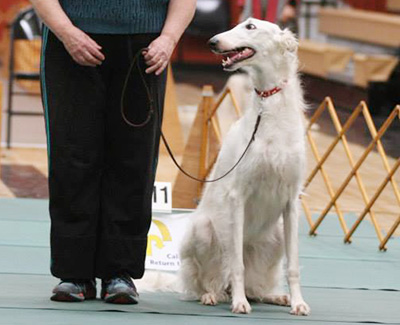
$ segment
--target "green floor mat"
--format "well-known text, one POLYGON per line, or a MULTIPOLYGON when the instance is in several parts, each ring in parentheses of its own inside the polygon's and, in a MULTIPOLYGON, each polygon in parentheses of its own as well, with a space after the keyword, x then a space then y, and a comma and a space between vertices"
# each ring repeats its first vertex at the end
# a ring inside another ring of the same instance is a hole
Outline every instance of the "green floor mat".
MULTIPOLYGON (((48 208, 49 204, 48 200, 4 198, 0 198, 0 220, 15 220, 38 221, 49 221, 49 215, 48 208)), ((336 214, 328 214, 320 226, 317 231, 320 236, 343 236, 343 232, 336 214)), ((363 221, 355 233, 355 237, 369 237, 376 238, 375 230, 368 221, 363 221)), ((309 225, 303 216, 300 225, 300 233, 304 235, 308 234, 309 229, 309 225)), ((354 213, 345 213, 345 219, 349 227, 354 223, 358 216, 354 213)), ((187 213, 187 211, 179 211, 175 210, 173 214, 182 213, 187 213)), ((319 216, 317 214, 313 216, 314 220, 319 216)))
MULTIPOLYGON (((142 293, 139 306, 119 306, 105 304, 100 300, 74 304, 56 303, 49 300, 50 293, 57 280, 49 276, 49 221, 47 200, 13 199, 0 199, 0 325, 25 324, 59 324, 94 323, 99 325, 122 322, 136 322, 140 324, 217 324, 285 324, 290 325, 295 323, 310 324, 352 324, 370 322, 386 324, 400 324, 400 281, 398 276, 400 268, 400 238, 392 239, 388 244, 389 250, 385 253, 377 251, 378 242, 373 228, 368 222, 364 222, 354 236, 352 245, 344 245, 342 241, 343 235, 336 217, 329 214, 319 230, 319 235, 315 238, 307 236, 308 226, 303 217, 300 232, 300 257, 303 291, 305 298, 312 308, 312 315, 308 317, 295 317, 288 314, 290 308, 257 304, 253 304, 253 313, 249 315, 233 315, 228 304, 211 307, 202 306, 195 302, 180 301, 178 295, 165 293, 142 293)), ((356 218, 355 214, 345 215, 350 225, 356 218)))
MULTIPOLYGON (((300 260, 301 269, 302 285, 312 287, 367 289, 383 289, 400 290, 400 281, 398 276, 400 268, 400 262, 386 262, 350 260, 323 259, 302 257, 300 260)), ((32 247, 6 246, 0 246, 0 274, 5 273, 49 275, 49 270, 50 256, 48 248, 32 247)))
POLYGON ((49 272, 50 258, 50 253, 49 248, 20 246, 0 246, 0 274, 4 273, 27 274, 48 275, 50 271, 49 272))
POLYGON ((47 200, 36 199, 8 198, 0 198, 0 220, 7 219, 18 220, 49 221, 49 211, 48 213, 49 201, 47 200))
MULTIPOLYGON (((84 311, 121 311, 135 313, 216 317, 231 318, 277 320, 292 320, 297 318, 289 314, 289 307, 283 307, 259 304, 252 304, 253 312, 249 315, 235 315, 231 313, 229 304, 221 304, 215 307, 203 306, 197 302, 181 301, 178 294, 162 293, 147 293, 141 294, 139 306, 126 306, 106 304, 99 300, 82 303, 59 303, 50 301, 49 296, 52 286, 57 282, 49 276, 0 275, 0 285, 2 292, 0 299, 0 307, 4 309, 18 308, 22 311, 28 309, 40 309, 84 311)), ((326 322, 363 322, 394 323, 400 319, 400 311, 399 307, 400 296, 399 292, 364 290, 328 289, 323 288, 303 288, 305 298, 312 308, 312 315, 307 318, 303 317, 299 319, 322 324, 326 322)))
MULTIPOLYGON (((49 221, 49 200, 37 199, 11 198, 0 198, 0 220, 8 220, 31 221, 49 221)), ((188 213, 188 210, 174 210, 174 214, 179 214, 188 213)), ((158 215, 157 211, 154 215, 158 215)))
MULTIPOLYGON (((306 235, 300 235, 300 263, 302 267, 302 285, 312 287, 358 288, 373 289, 387 289, 400 290, 400 281, 397 281, 397 274, 400 267, 400 239, 394 239, 389 242, 389 251, 380 253, 377 248, 378 242, 374 235, 374 228, 366 222, 363 228, 363 236, 354 238, 354 242, 350 245, 343 244, 336 218, 327 218, 324 227, 330 226, 332 230, 330 235, 321 234, 316 237, 310 237, 306 235)), ((0 224, 0 273, 40 274, 45 275, 49 274, 49 230, 50 226, 48 218, 43 218, 48 202, 44 200, 12 199, 1 199, 0 204, 1 211, 0 224)), ((349 220, 356 217, 354 215, 350 215, 349 220)))
MULTIPOLYGON (((352 244, 344 245, 342 238, 334 236, 320 235, 316 237, 312 237, 305 235, 300 235, 300 255, 307 257, 319 257, 339 259, 364 260, 362 259, 381 261, 400 261, 400 240, 396 238, 388 242, 388 252, 379 252, 378 247, 379 241, 373 237, 355 237, 352 244)), ((49 236, 50 225, 49 221, 15 220, 9 219, 5 220, 0 218, 0 245, 32 246, 45 247, 49 247, 49 236)))
POLYGON ((299 249, 301 256, 309 258, 335 259, 342 260, 377 261, 395 262, 400 260, 400 241, 397 239, 388 241, 388 245, 389 249, 385 252, 378 249, 379 242, 377 238, 355 237, 352 244, 344 244, 342 239, 337 237, 325 236, 312 237, 305 235, 299 235, 300 246, 299 249))
MULTIPOLYGON (((343 237, 344 233, 340 225, 339 219, 336 214, 327 214, 327 215, 322 222, 318 228, 317 233, 320 237, 327 236, 343 237)), ((359 237, 376 238, 376 233, 372 225, 368 220, 364 220, 359 226, 355 233, 355 237, 359 237)), ((349 229, 354 224, 358 217, 358 215, 354 213, 344 213, 344 219, 349 229)), ((304 235, 308 235, 310 230, 310 226, 303 214, 300 223, 300 234, 304 235)), ((315 223, 320 214, 313 214, 312 218, 315 223)))
MULTIPOLYGON (((332 214, 327 216, 319 228, 317 237, 308 237, 309 226, 304 217, 301 219, 300 228, 301 246, 300 255, 310 257, 321 257, 355 259, 361 259, 365 258, 377 260, 400 260, 400 238, 395 238, 389 241, 388 245, 389 249, 386 253, 378 252, 378 241, 373 227, 368 221, 364 221, 360 226, 353 238, 353 244, 349 245, 339 245, 343 243, 343 234, 336 216, 332 214), (364 257, 366 253, 369 257, 364 257)), ((48 200, 18 199, 0 199, 0 244, 8 245, 49 246, 49 227, 48 204, 48 200)), ((352 213, 344 215, 349 225, 355 221, 357 216, 352 213)), ((186 211, 177 213, 188 213, 186 211)), ((159 215, 157 212, 153 215, 159 215)))
MULTIPOLYGON (((220 325, 243 325, 247 324, 262 325, 266 324, 285 325, 289 325, 298 324, 307 325, 328 324, 326 323, 318 323, 307 318, 278 320, 276 319, 260 319, 248 318, 245 320, 241 318, 202 316, 153 314, 135 313, 101 312, 79 311, 47 310, 31 310, 27 309, 22 311, 18 309, 0 309, 1 316, 0 321, 0 325, 43 324, 60 325, 83 324, 94 324, 99 325, 122 324, 157 325, 220 325)), ((345 323, 339 322, 329 322, 329 325, 339 325, 345 323)), ((345 325, 355 325, 360 323, 346 322, 345 325)))
POLYGON ((16 221, 10 220, 0 220, 0 245, 30 246, 49 247, 50 235, 49 236, 50 228, 50 223, 47 221, 24 221, 20 220, 16 221))
POLYGON ((336 288, 366 289, 377 290, 396 290, 400 291, 400 280, 399 276, 400 262, 384 262, 348 260, 329 260, 300 258, 301 274, 301 282, 303 286, 315 287, 336 288))

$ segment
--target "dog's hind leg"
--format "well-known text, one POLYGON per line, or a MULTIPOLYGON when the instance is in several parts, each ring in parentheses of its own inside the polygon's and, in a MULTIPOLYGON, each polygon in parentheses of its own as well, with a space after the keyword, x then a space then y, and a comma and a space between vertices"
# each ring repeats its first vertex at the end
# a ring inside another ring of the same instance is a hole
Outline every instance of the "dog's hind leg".
POLYGON ((267 304, 270 304, 284 306, 290 306, 290 295, 286 294, 279 295, 279 294, 276 295, 272 294, 268 294, 258 299, 256 299, 256 301, 267 304))
POLYGON ((287 277, 291 298, 291 314, 298 315, 310 315, 310 308, 303 299, 300 286, 299 262, 298 241, 298 229, 299 217, 296 199, 292 201, 289 201, 283 212, 285 240, 285 246, 287 258, 287 277))
POLYGON ((217 298, 215 294, 213 293, 208 292, 208 293, 203 294, 200 300, 202 304, 207 305, 214 306, 218 304, 217 298))
POLYGON ((188 297, 194 297, 203 304, 208 305, 216 305, 219 300, 219 294, 227 285, 222 276, 222 256, 221 249, 209 218, 199 216, 191 227, 182 243, 181 252, 181 263, 180 277, 183 283, 184 291, 188 297))
MULTIPOLYGON (((252 279, 247 279, 247 284, 246 293, 249 300, 261 303, 285 306, 290 306, 290 295, 286 294, 282 286, 283 271, 281 259, 280 246, 275 253, 278 260, 276 264, 268 267, 263 272, 259 269, 254 272, 246 275, 252 279)), ((257 255, 258 261, 262 260, 262 256, 257 255)), ((246 266, 246 272, 251 271, 246 266)), ((256 259, 254 263, 258 263, 256 259)))

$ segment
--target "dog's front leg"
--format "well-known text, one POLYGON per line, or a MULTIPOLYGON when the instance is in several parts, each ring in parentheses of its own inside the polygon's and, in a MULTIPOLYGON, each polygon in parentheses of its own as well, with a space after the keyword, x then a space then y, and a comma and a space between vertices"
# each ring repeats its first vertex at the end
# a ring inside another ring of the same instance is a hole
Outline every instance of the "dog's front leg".
POLYGON ((305 302, 302 296, 300 285, 299 263, 298 240, 298 229, 299 217, 296 202, 289 202, 286 207, 283 213, 286 252, 287 260, 287 276, 289 288, 291 296, 291 314, 298 315, 309 315, 310 311, 310 307, 305 302))
POLYGON ((229 266, 231 274, 232 304, 232 312, 237 313, 251 313, 251 307, 245 295, 245 278, 244 273, 245 271, 243 253, 243 241, 244 235, 243 231, 244 223, 244 204, 236 198, 231 206, 233 214, 231 227, 232 233, 229 241, 227 241, 228 246, 226 247, 227 251, 227 256, 229 256, 229 266))

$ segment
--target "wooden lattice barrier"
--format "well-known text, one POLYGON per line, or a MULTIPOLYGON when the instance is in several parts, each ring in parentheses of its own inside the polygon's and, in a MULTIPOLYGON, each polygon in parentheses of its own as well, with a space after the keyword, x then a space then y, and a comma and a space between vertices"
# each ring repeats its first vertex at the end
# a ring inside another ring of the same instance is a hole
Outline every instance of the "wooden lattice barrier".
POLYGON ((353 235, 362 221, 369 215, 377 236, 380 243, 379 250, 386 250, 386 244, 400 224, 400 210, 398 210, 398 217, 387 233, 383 234, 374 209, 374 205, 389 182, 399 207, 400 207, 400 192, 394 176, 400 165, 400 157, 396 160, 393 166, 390 166, 386 153, 381 140, 389 128, 395 120, 400 118, 400 106, 397 106, 382 125, 378 131, 377 130, 365 102, 361 102, 355 109, 344 124, 341 124, 334 106, 330 98, 326 98, 315 112, 311 119, 307 128, 307 137, 313 154, 316 160, 317 164, 310 172, 305 184, 305 193, 319 171, 323 180, 330 198, 325 207, 315 221, 313 221, 306 197, 302 196, 302 204, 308 221, 310 225, 310 235, 315 235, 318 228, 332 208, 335 210, 344 233, 344 241, 349 244, 353 235), (342 210, 338 204, 338 200, 346 189, 353 178, 355 179, 364 203, 365 207, 358 217, 356 221, 349 230, 347 226, 342 210), (381 158, 386 175, 379 185, 370 199, 360 173, 360 167, 364 164, 366 159, 375 147, 381 158), (334 189, 331 179, 328 174, 324 165, 339 142, 341 142, 349 163, 351 170, 337 189, 334 189), (358 117, 363 117, 365 121, 372 139, 359 158, 355 161, 347 139, 346 134, 351 128, 358 117), (332 142, 321 156, 313 136, 312 128, 326 109, 328 111, 331 118, 337 134, 332 142))
MULTIPOLYGON (((222 140, 220 124, 218 119, 217 112, 226 98, 230 98, 237 116, 241 116, 241 111, 235 97, 230 89, 227 87, 215 102, 214 97, 214 92, 212 86, 208 85, 203 87, 201 102, 198 107, 198 111, 189 136, 184 152, 182 162, 182 167, 191 174, 196 177, 204 180, 210 172, 214 164, 218 154, 222 140)), ((173 204, 175 208, 195 208, 200 199, 203 183, 194 181, 181 173, 179 173, 176 179, 173 190, 173 204)))

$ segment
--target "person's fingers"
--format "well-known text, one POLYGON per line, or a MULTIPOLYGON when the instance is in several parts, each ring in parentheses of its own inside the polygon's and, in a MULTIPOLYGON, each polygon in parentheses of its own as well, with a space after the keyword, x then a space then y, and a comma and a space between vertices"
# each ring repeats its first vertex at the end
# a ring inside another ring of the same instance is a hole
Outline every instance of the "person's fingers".
POLYGON ((157 55, 158 51, 158 49, 153 44, 153 43, 149 45, 148 49, 145 54, 144 57, 145 60, 149 60, 155 56, 157 55))
POLYGON ((76 62, 81 65, 88 66, 95 66, 100 65, 105 58, 104 54, 101 51, 101 46, 88 35, 76 28, 64 38, 63 42, 66 49, 74 60, 76 62))
POLYGON ((151 67, 145 70, 146 74, 150 74, 156 70, 158 68, 154 66, 151 67))
POLYGON ((73 58, 79 65, 86 66, 95 67, 98 65, 94 62, 93 62, 91 57, 90 54, 86 54, 82 52, 79 53, 73 56, 73 58))
POLYGON ((144 57, 147 65, 152 65, 156 64, 159 60, 168 61, 168 56, 163 49, 155 50, 152 49, 152 51, 147 52, 144 57))
POLYGON ((88 35, 86 34, 84 34, 84 36, 87 42, 88 43, 99 50, 102 49, 102 46, 101 46, 92 38, 88 35))
POLYGON ((98 49, 94 47, 90 47, 88 50, 90 54, 96 58, 96 59, 100 61, 104 61, 105 59, 105 57, 103 53, 98 49))
POLYGON ((150 74, 157 70, 161 65, 157 65, 159 64, 151 66, 144 71, 148 74, 150 74))
POLYGON ((93 55, 89 52, 85 52, 83 55, 87 63, 88 63, 95 66, 103 64, 102 63, 102 61, 98 59, 93 55))
POLYGON ((149 50, 149 47, 145 47, 147 48, 143 48, 142 53, 143 56, 145 56, 149 50))
POLYGON ((161 74, 168 65, 168 62, 164 62, 162 65, 155 73, 157 76, 161 74))
POLYGON ((151 52, 149 51, 144 57, 145 60, 148 65, 152 65, 156 63, 160 59, 160 55, 159 51, 152 50, 151 52))
POLYGON ((87 65, 85 58, 80 54, 75 55, 73 57, 74 61, 80 65, 85 66, 87 65))
POLYGON ((93 39, 88 36, 86 38, 86 47, 89 52, 98 59, 102 61, 105 59, 105 58, 104 54, 100 51, 102 47, 96 43, 93 39))
POLYGON ((96 42, 92 39, 90 37, 91 45, 92 43, 94 47, 95 47, 99 50, 103 49, 102 48, 102 46, 101 46, 96 42))
POLYGON ((145 70, 147 74, 155 72, 156 76, 157 75, 161 74, 163 70, 167 67, 173 48, 173 44, 168 40, 170 39, 160 36, 153 41, 148 47, 148 50, 142 52, 146 63, 149 67, 145 70))
POLYGON ((144 57, 146 61, 149 61, 153 59, 154 57, 157 61, 159 59, 162 54, 164 50, 162 46, 159 44, 154 42, 150 44, 147 51, 145 52, 144 57))
POLYGON ((144 71, 148 74, 149 74, 157 70, 163 65, 163 61, 161 60, 159 60, 159 61, 152 65, 144 71))
POLYGON ((147 61, 151 59, 156 55, 157 51, 153 48, 149 48, 148 51, 146 51, 144 55, 144 59, 147 61))
POLYGON ((145 61, 148 66, 152 66, 159 63, 161 60, 162 62, 162 59, 160 55, 156 55, 156 56, 152 58, 149 60, 147 60, 145 61))

